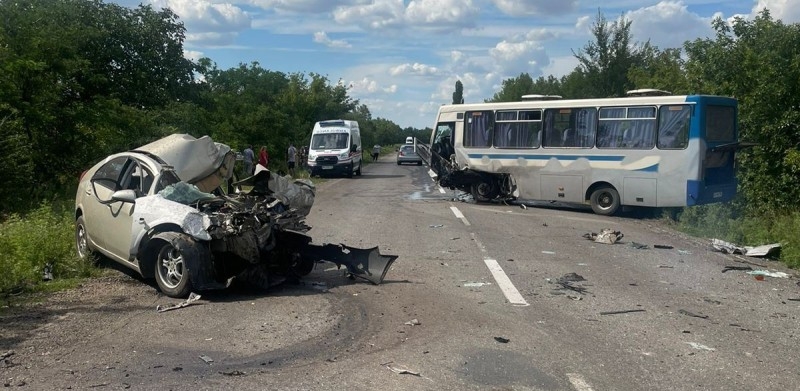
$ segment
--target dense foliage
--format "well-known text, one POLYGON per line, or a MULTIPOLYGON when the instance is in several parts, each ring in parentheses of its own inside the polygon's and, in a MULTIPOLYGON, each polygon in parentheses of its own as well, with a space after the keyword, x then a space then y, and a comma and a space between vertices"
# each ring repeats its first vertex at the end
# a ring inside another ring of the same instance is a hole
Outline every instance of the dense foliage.
POLYGON ((195 63, 184 58, 183 47, 185 28, 172 11, 144 5, 129 8, 96 0, 20 0, 14 2, 0 1, 0 162, 6 171, 0 179, 0 215, 35 207, 40 200, 60 198, 69 195, 81 172, 108 154, 135 147, 172 133, 187 133, 197 136, 208 135, 239 150, 249 144, 267 146, 273 162, 282 165, 289 142, 301 145, 307 142, 314 122, 327 119, 346 118, 361 121, 364 145, 399 143, 408 135, 423 135, 425 130, 403 129, 387 120, 372 118, 368 108, 350 97, 345 86, 317 74, 283 73, 262 68, 258 62, 221 70, 208 58, 195 63))

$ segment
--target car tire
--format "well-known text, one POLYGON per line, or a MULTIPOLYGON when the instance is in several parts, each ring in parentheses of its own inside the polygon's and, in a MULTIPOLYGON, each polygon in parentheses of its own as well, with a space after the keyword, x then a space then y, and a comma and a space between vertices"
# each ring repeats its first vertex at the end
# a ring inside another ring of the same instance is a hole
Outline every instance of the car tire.
POLYGON ((590 197, 590 204, 593 212, 599 215, 608 216, 614 215, 618 210, 620 206, 620 197, 616 189, 611 186, 603 186, 593 191, 590 197))
POLYGON ((357 171, 356 169, 356 174, 357 176, 361 176, 362 174, 362 163, 360 162, 357 171))
POLYGON ((75 227, 75 239, 77 255, 81 260, 95 264, 99 263, 97 255, 91 247, 91 242, 86 227, 83 216, 79 216, 76 220, 75 227))
POLYGON ((190 292, 192 287, 185 257, 187 255, 174 245, 174 241, 184 239, 182 240, 192 241, 191 237, 183 233, 166 232, 154 236, 152 240, 156 247, 154 252, 155 256, 154 263, 156 283, 161 291, 166 295, 171 297, 180 298, 186 297, 190 292))
POLYGON ((353 174, 354 164, 351 163, 347 169, 346 177, 348 178, 352 178, 353 176, 353 174))

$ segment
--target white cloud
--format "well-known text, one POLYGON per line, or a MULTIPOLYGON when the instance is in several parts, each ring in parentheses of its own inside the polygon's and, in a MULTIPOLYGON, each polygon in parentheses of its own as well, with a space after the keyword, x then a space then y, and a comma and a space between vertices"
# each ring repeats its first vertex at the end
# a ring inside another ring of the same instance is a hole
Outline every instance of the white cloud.
POLYGON ((207 45, 223 45, 232 43, 240 31, 248 30, 251 26, 251 17, 240 8, 230 3, 215 3, 203 0, 151 0, 151 4, 157 8, 169 8, 178 15, 187 28, 187 41, 200 46, 207 45))
POLYGON ((393 84, 388 86, 382 86, 377 80, 365 77, 359 80, 351 81, 348 85, 349 92, 355 96, 357 95, 366 96, 378 94, 393 94, 397 92, 397 85, 393 84))
POLYGON ((199 51, 189 50, 184 50, 183 53, 184 58, 185 58, 192 61, 196 61, 203 57, 205 57, 204 56, 203 52, 199 51))
POLYGON ((413 64, 407 63, 390 68, 389 73, 392 76, 412 75, 427 76, 433 76, 438 75, 439 71, 437 67, 430 66, 425 64, 415 63, 413 64))
POLYGON ((494 5, 505 14, 517 17, 524 17, 532 15, 557 15, 577 9, 578 4, 578 0, 493 0, 494 5))
POLYGON ((403 0, 374 0, 366 4, 339 7, 333 12, 334 20, 339 24, 355 24, 366 30, 378 30, 408 28, 421 28, 435 30, 450 30, 473 26, 479 8, 473 5, 472 0, 411 0, 406 7, 403 0))
POLYGON ((756 15, 765 8, 769 9, 771 15, 773 19, 779 19, 788 24, 800 22, 800 7, 796 0, 759 0, 752 10, 752 14, 756 15))
POLYGON ((704 37, 713 36, 710 18, 704 18, 694 13, 689 12, 683 1, 662 1, 655 5, 628 12, 625 16, 631 21, 631 32, 635 40, 643 41, 650 36, 650 42, 661 49, 672 48, 680 48, 685 41, 704 37))
POLYGON ((338 48, 350 48, 352 45, 347 42, 348 41, 342 40, 334 40, 330 39, 324 31, 314 33, 313 42, 324 44, 329 47, 338 48))
POLYGON ((367 2, 364 0, 279 0, 240 0, 266 10, 273 10, 277 12, 310 13, 328 13, 340 6, 359 4, 367 2))

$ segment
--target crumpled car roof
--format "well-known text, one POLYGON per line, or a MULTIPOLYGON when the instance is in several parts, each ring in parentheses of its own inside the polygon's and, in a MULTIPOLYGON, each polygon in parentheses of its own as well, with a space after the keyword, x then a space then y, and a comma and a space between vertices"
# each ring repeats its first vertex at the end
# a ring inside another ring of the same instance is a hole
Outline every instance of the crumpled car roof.
POLYGON ((235 156, 228 145, 214 142, 208 135, 198 138, 188 134, 173 134, 137 148, 133 151, 141 151, 157 156, 173 168, 181 180, 195 184, 204 191, 211 191, 233 175, 235 156))

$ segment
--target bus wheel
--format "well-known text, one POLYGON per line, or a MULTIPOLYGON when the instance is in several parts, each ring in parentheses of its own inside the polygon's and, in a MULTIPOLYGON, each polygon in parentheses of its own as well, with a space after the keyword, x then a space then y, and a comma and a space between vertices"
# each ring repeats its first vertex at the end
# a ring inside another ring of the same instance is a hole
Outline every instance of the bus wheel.
POLYGON ((489 178, 486 182, 475 183, 471 185, 471 193, 474 199, 478 202, 488 202, 495 198, 498 194, 499 190, 496 182, 489 178))
POLYGON ((604 186, 593 191, 590 197, 590 202, 592 210, 597 214, 606 216, 610 216, 616 213, 620 206, 620 198, 618 192, 612 187, 608 186, 604 186))

